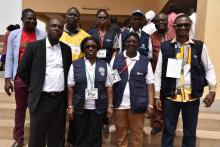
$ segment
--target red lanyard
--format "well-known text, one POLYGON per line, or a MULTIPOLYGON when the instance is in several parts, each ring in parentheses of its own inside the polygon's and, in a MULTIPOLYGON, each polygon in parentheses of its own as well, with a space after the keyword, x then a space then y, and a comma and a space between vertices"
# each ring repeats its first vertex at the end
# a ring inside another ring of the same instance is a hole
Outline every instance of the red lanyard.
POLYGON ((103 48, 104 40, 106 34, 106 30, 104 33, 103 37, 102 37, 100 32, 102 31, 98 31, 99 40, 101 49, 103 48))
POLYGON ((125 71, 132 62, 136 60, 132 60, 128 65, 126 60, 125 59, 126 66, 122 67, 124 68, 118 73, 120 74, 125 71))

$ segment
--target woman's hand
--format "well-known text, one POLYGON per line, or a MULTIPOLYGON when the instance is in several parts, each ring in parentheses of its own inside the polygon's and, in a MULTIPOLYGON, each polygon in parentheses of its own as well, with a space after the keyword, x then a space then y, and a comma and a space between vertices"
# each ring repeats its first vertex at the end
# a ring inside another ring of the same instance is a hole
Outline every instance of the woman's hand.
POLYGON ((112 106, 108 106, 107 115, 108 118, 110 119, 113 115, 113 110, 112 106))

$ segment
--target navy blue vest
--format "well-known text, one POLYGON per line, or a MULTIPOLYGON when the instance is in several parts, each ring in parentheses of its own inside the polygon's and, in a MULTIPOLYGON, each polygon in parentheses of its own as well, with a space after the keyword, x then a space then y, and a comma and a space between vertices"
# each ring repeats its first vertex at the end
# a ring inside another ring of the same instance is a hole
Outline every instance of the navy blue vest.
MULTIPOLYGON (((149 62, 147 57, 141 55, 139 61, 136 62, 132 70, 131 69, 129 80, 128 77, 128 69, 127 69, 120 74, 121 80, 113 85, 113 104, 114 108, 118 108, 121 104, 125 88, 127 82, 129 82, 130 92, 131 111, 135 113, 141 113, 145 112, 148 104, 148 99, 147 86, 145 76, 147 75, 148 71, 148 64, 149 62)), ((126 65, 125 60, 125 58, 122 52, 116 56, 113 66, 113 69, 117 69, 119 73, 126 65)))
MULTIPOLYGON (((108 29, 104 38, 103 47, 101 48, 106 49, 107 49, 106 58, 103 58, 105 61, 109 63, 112 57, 113 49, 113 45, 116 34, 114 30, 110 29, 108 29)), ((99 37, 98 32, 98 30, 97 29, 92 29, 88 31, 89 34, 95 38, 100 42, 100 46, 101 44, 99 37)))
MULTIPOLYGON (((194 40, 195 44, 190 44, 192 49, 191 60, 191 70, 190 68, 191 76, 192 96, 194 98, 199 98, 202 96, 204 88, 207 84, 207 81, 205 75, 206 74, 205 70, 201 61, 201 55, 203 47, 203 43, 202 41, 194 40)), ((176 58, 175 43, 171 43, 170 41, 166 41, 161 44, 162 59, 163 57, 162 66, 162 72, 161 89, 161 93, 163 97, 171 97, 175 95, 176 85, 176 80, 177 79, 173 78, 166 77, 166 73, 167 67, 168 58, 176 58)))
MULTIPOLYGON (((82 114, 84 109, 85 99, 85 90, 87 87, 87 82, 85 66, 85 62, 84 57, 73 62, 74 72, 75 85, 74 90, 74 96, 73 100, 74 112, 78 114, 82 114)), ((105 61, 98 59, 96 60, 95 79, 95 88, 98 88, 98 99, 95 100, 95 103, 96 111, 98 114, 106 112, 108 104, 107 93, 105 85, 107 74, 107 64, 105 61)))
MULTIPOLYGON (((140 45, 138 50, 140 54, 145 56, 148 57, 149 48, 148 47, 149 39, 149 35, 143 31, 141 33, 140 41, 140 45)), ((125 49, 125 39, 126 37, 129 33, 129 31, 125 30, 127 31, 123 31, 121 34, 122 42, 122 51, 126 50, 125 49)))

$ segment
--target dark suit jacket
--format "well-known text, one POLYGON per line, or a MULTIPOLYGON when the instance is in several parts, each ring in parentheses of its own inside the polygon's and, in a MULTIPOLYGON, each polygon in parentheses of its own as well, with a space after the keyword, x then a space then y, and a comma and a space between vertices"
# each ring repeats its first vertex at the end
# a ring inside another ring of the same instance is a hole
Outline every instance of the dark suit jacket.
MULTIPOLYGON (((41 93, 42 93, 42 89, 44 84, 46 68, 46 39, 44 39, 28 44, 28 45, 25 52, 23 56, 20 64, 18 67, 17 75, 23 80, 28 87, 29 94, 28 99, 28 106, 31 112, 34 112, 39 102, 41 93)), ((62 42, 59 42, 61 49, 62 56, 63 60, 64 76, 65 81, 64 82, 65 86, 65 90, 66 92, 67 79, 69 68, 72 62, 71 48, 67 45, 62 42)))

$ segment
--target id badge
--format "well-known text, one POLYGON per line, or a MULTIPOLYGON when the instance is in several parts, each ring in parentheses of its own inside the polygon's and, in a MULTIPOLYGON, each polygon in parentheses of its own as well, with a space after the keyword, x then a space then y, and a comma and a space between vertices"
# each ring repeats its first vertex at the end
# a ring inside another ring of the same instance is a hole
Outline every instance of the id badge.
POLYGON ((112 84, 119 82, 121 79, 119 74, 117 70, 112 70, 110 73, 109 77, 111 81, 112 84))
POLYGON ((168 58, 168 63, 167 68, 166 77, 176 78, 180 78, 181 72, 182 63, 182 59, 176 59, 168 58))
POLYGON ((107 49, 106 51, 106 49, 100 49, 97 53, 97 57, 100 58, 106 58, 107 49))
POLYGON ((98 99, 98 89, 96 88, 92 88, 94 89, 85 89, 85 99, 89 100, 94 99, 98 99))

